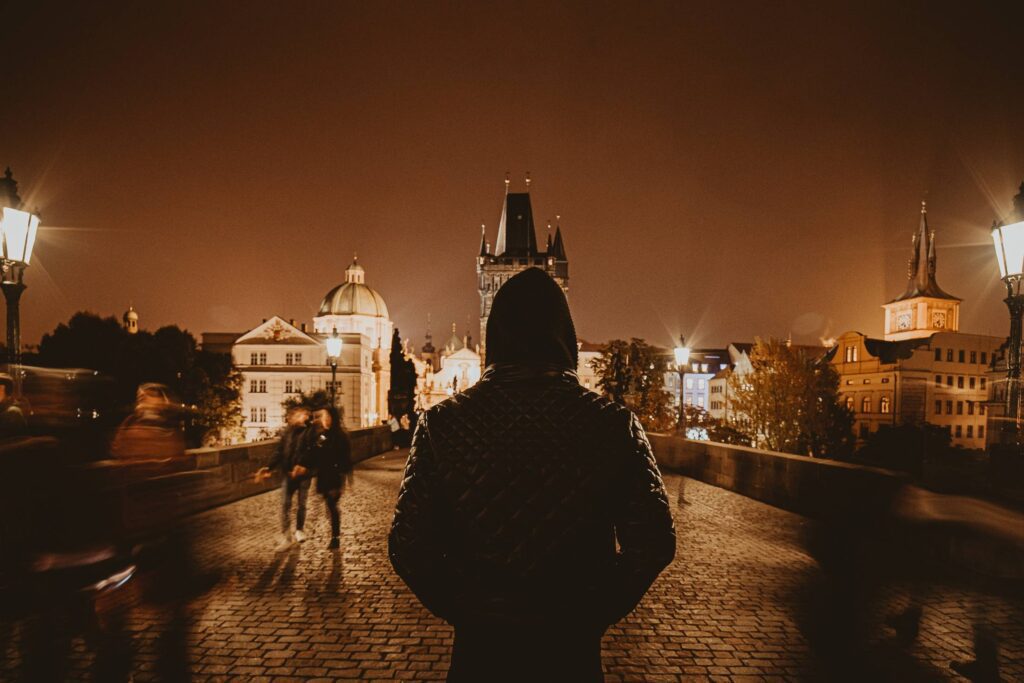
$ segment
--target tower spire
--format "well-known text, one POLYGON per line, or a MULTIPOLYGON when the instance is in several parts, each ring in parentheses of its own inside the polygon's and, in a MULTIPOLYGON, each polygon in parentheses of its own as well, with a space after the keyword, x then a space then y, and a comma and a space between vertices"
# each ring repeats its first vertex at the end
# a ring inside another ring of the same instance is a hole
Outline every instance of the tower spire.
POLYGON ((525 175, 525 179, 526 191, 529 192, 531 183, 531 179, 530 172, 526 171, 525 175))
POLYGON ((481 223, 481 243, 479 255, 480 257, 484 257, 488 255, 488 246, 486 240, 486 228, 484 223, 481 223))
POLYGON ((511 180, 511 175, 509 171, 506 171, 504 183, 505 183, 505 191, 507 195, 509 193, 511 180))

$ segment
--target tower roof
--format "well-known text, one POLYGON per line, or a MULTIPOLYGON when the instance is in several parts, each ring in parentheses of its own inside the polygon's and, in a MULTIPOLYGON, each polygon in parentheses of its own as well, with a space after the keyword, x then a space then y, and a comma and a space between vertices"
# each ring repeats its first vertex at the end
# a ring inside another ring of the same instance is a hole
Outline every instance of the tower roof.
POLYGON ((901 295, 893 299, 890 303, 921 297, 954 300, 959 301, 959 298, 947 293, 938 285, 936 277, 936 253, 934 232, 929 230, 927 219, 926 203, 922 201, 919 226, 912 239, 912 246, 913 250, 908 266, 908 281, 906 289, 901 295))
POLYGON ((0 207, 9 207, 15 209, 21 209, 21 199, 18 193, 17 187, 18 183, 14 179, 10 167, 7 167, 2 178, 0 178, 0 207))
POLYGON ((550 251, 550 254, 560 261, 566 261, 567 259, 562 235, 560 230, 560 226, 557 226, 553 245, 550 251))
POLYGON ((507 193, 500 220, 497 240, 494 252, 495 256, 533 256, 538 253, 530 197, 529 193, 507 193))

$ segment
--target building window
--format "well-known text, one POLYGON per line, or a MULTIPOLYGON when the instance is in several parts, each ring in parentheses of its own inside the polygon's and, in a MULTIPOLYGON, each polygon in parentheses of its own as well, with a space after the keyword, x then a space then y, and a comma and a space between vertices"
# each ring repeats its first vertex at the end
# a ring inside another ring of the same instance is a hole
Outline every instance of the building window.
POLYGON ((946 379, 947 386, 952 387, 953 385, 953 376, 947 376, 947 381, 946 379))
POLYGON ((300 352, 295 352, 294 355, 294 364, 297 365, 301 365, 302 363, 302 353, 300 352))
POLYGON ((973 425, 967 425, 966 430, 966 437, 969 438, 973 438, 973 425))
POLYGON ((258 389, 257 390, 258 385, 257 380, 250 380, 250 387, 249 389, 250 393, 256 393, 258 389))
POLYGON ((866 413, 871 413, 871 397, 863 397, 861 405, 861 412, 866 413))
POLYGON ((973 401, 967 401, 968 416, 969 415, 973 415, 975 412, 975 402, 973 401))
POLYGON ((259 422, 264 423, 267 421, 267 411, 266 407, 259 407, 259 422))
POLYGON ((250 393, 266 393, 267 388, 266 380, 250 380, 250 393))
POLYGON ((965 362, 965 351, 961 349, 961 350, 958 351, 958 362, 963 363, 965 362))
POLYGON ((703 395, 699 395, 698 398, 697 402, 699 407, 703 408, 705 404, 705 399, 703 395))
POLYGON ((958 376, 957 379, 957 388, 962 389, 964 388, 964 377, 962 376, 958 376))
POLYGON ((942 383, 942 376, 940 375, 935 375, 935 386, 937 387, 941 387, 942 383))
POLYGON ((884 377, 881 379, 881 383, 886 384, 884 383, 889 383, 890 379, 889 377, 884 377))
POLYGON ((251 422, 255 423, 257 420, 258 412, 256 407, 251 407, 250 410, 250 422, 251 422))
POLYGON ((706 385, 706 381, 703 379, 698 379, 698 389, 702 389, 701 390, 705 389, 706 385))
POLYGON ((985 388, 986 390, 986 378, 981 376, 980 381, 980 389, 984 390, 985 388))
POLYGON ((946 358, 947 362, 952 362, 953 360, 953 350, 951 349, 947 349, 946 358))
POLYGON ((685 400, 685 405, 688 406, 692 406, 693 402, 693 399, 691 395, 686 395, 685 400))
POLYGON ((266 365, 267 363, 267 353, 263 352, 262 352, 260 353, 259 354, 259 360, 258 364, 261 365, 266 365))
POLYGON ((978 411, 980 415, 985 415, 986 409, 986 405, 983 403, 979 402, 978 407, 978 411))
POLYGON ((977 434, 978 438, 983 438, 984 436, 984 425, 979 425, 978 427, 977 434))
POLYGON ((942 357, 941 353, 943 349, 939 348, 935 348, 934 360, 937 361, 941 361, 942 357))
MULTIPOLYGON (((980 360, 981 364, 987 364, 987 352, 983 351, 982 350, 980 360)), ((980 435, 980 429, 979 431, 979 437, 980 435)))
POLYGON ((845 347, 845 362, 856 362, 858 359, 858 349, 856 345, 849 345, 845 347))
POLYGON ((934 403, 934 413, 939 416, 942 412, 942 401, 937 399, 934 403))
POLYGON ((962 425, 957 424, 959 425, 955 425, 954 435, 957 439, 958 438, 962 437, 962 425))
POLYGON ((289 366, 293 364, 293 355, 291 352, 287 352, 285 356, 285 365, 289 366))
POLYGON ((853 396, 847 396, 845 400, 846 408, 853 413, 855 404, 853 396))
POLYGON ((970 350, 970 363, 975 364, 977 363, 977 351, 972 350, 971 352, 970 350))
POLYGON ((293 393, 293 381, 291 380, 285 380, 284 387, 284 392, 287 393, 293 393))
POLYGON ((686 389, 688 389, 692 390, 694 385, 693 378, 692 378, 687 377, 685 381, 685 385, 686 389))
POLYGON ((866 379, 863 380, 863 384, 870 384, 871 382, 871 380, 866 378, 866 379))
POLYGON ((976 385, 976 378, 972 376, 972 377, 969 378, 969 388, 971 389, 975 389, 976 385))
POLYGON ((851 379, 847 379, 845 383, 847 384, 845 385, 851 385, 853 384, 853 380, 851 379))
POLYGON ((953 403, 950 399, 945 402, 946 406, 946 413, 947 415, 951 415, 953 411, 953 403))
POLYGON ((956 408, 957 406, 957 415, 963 415, 964 411, 964 402, 962 401, 957 401, 956 408))
POLYGON ((890 398, 887 396, 883 396, 880 400, 879 409, 880 413, 886 414, 890 414, 890 398))
POLYGON ((707 363, 702 363, 701 366, 701 372, 706 373, 708 372, 708 367, 709 367, 707 363))

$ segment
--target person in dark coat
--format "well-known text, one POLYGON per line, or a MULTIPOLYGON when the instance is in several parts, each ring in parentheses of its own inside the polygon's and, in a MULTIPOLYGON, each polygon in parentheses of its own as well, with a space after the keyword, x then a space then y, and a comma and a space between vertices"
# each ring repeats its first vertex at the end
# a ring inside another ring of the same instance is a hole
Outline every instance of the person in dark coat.
POLYGON ((304 526, 308 493, 315 470, 311 461, 309 452, 310 428, 309 423, 310 411, 306 405, 291 407, 287 414, 285 426, 268 464, 257 472, 255 478, 257 482, 270 477, 273 470, 280 470, 282 474, 282 503, 281 518, 282 538, 275 550, 281 551, 290 547, 293 540, 300 542, 305 540, 304 526), (292 499, 297 493, 296 528, 293 536, 290 532, 290 512, 292 499))
POLYGON ((340 521, 339 502, 346 477, 350 477, 353 469, 352 465, 350 440, 342 427, 337 409, 332 406, 322 406, 315 411, 310 441, 311 461, 317 472, 316 489, 323 499, 330 518, 332 535, 328 547, 333 550, 340 547, 340 521))
POLYGON ((675 553, 675 532, 667 495, 644 430, 631 411, 581 387, 577 375, 577 340, 563 290, 544 272, 533 267, 512 278, 497 292, 486 328, 486 370, 476 385, 425 412, 417 424, 389 538, 389 557, 396 572, 430 611, 454 626, 454 643, 448 681, 603 681, 600 645, 605 630, 631 612, 675 553))

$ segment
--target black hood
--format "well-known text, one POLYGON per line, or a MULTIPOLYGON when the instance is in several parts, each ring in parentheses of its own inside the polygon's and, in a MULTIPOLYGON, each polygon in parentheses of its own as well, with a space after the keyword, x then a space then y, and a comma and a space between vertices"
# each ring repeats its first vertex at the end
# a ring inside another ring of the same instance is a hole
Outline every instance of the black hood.
POLYGON ((578 352, 576 335, 566 298, 560 286, 549 275, 537 268, 529 268, 508 280, 495 295, 486 329, 486 364, 540 364, 575 370, 577 366, 578 352))

